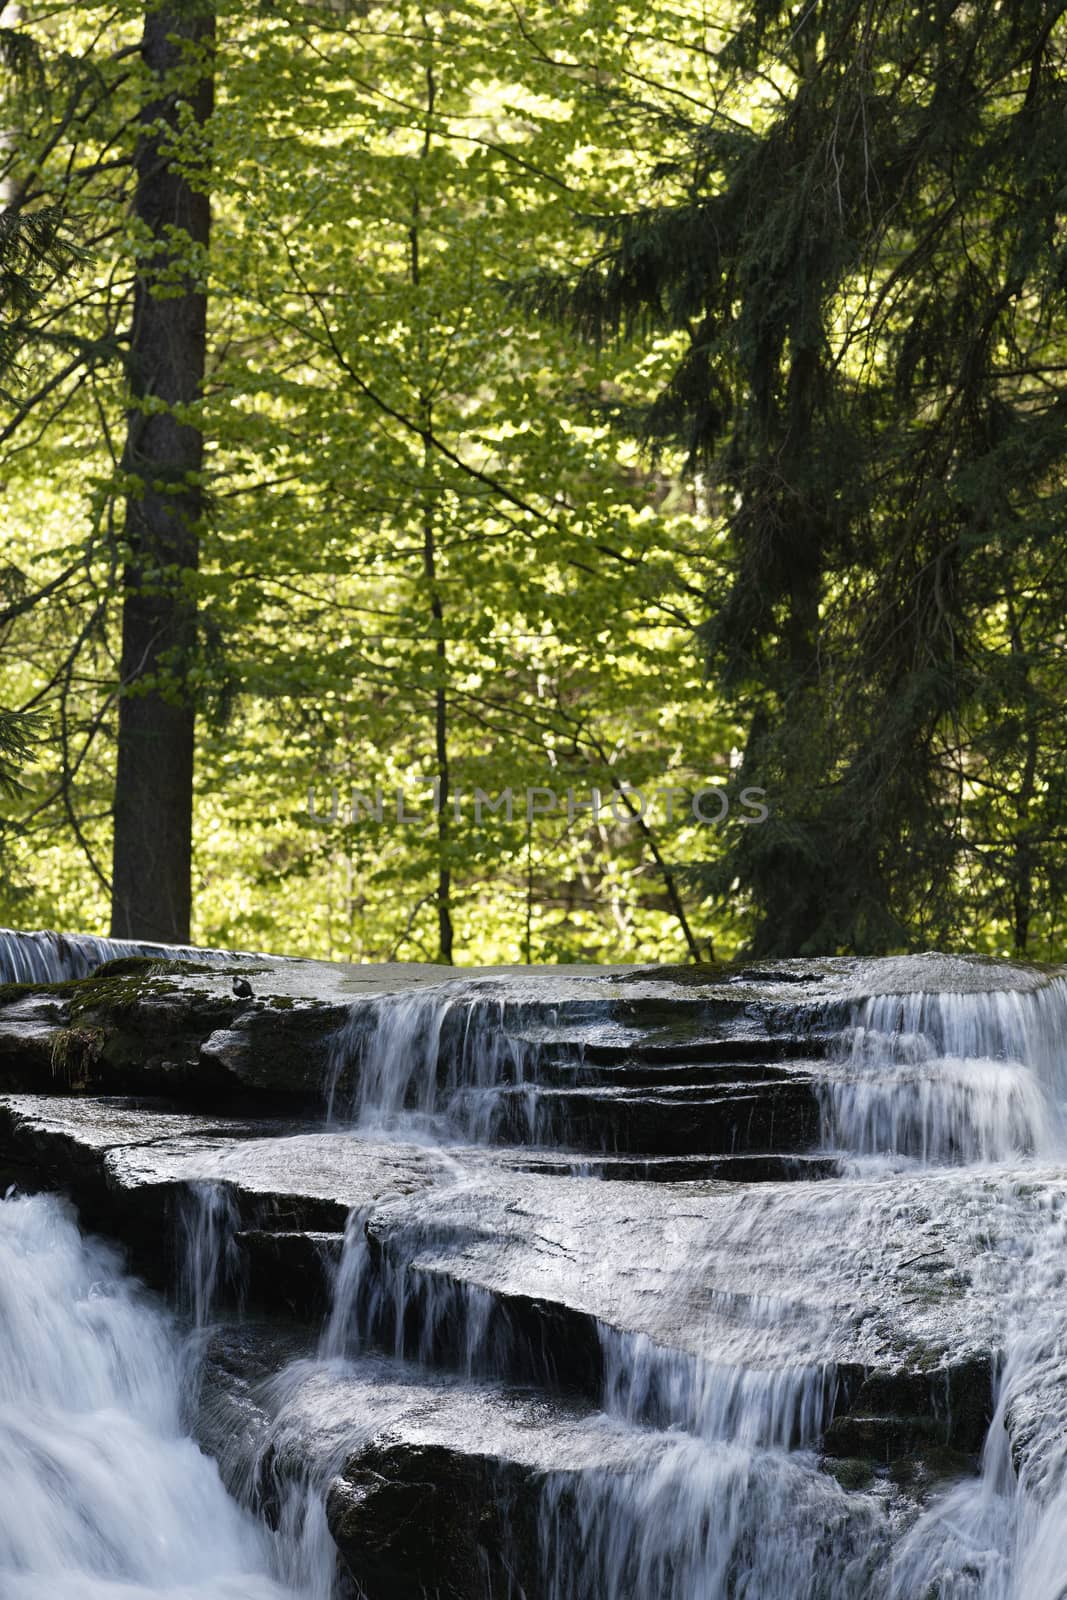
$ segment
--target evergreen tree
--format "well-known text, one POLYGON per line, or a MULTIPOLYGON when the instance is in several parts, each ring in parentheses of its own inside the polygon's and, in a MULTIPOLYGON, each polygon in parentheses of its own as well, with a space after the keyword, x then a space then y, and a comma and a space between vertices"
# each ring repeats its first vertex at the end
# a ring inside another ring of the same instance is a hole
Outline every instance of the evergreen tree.
MULTIPOLYGON (((18 385, 20 355, 33 340, 35 331, 34 315, 54 279, 61 277, 80 253, 65 232, 63 211, 60 205, 41 205, 27 210, 24 197, 10 180, 6 168, 0 168, 0 395, 9 401, 18 385)), ((19 775, 44 731, 44 718, 33 713, 0 706, 0 789, 10 797, 25 791, 19 775)), ((14 27, 0 26, 0 64, 4 72, 4 101, 12 109, 29 82, 40 81, 40 61, 31 41, 14 27)), ((9 625, 27 604, 23 593, 0 611, 0 627, 9 625)), ((12 17, 11 7, 4 16, 12 17)))
POLYGON ((1033 932, 1037 883, 1051 884, 1062 825, 1048 800, 1062 792, 1062 645, 1051 619, 1063 614, 1065 386, 1067 256, 1062 231, 1067 128, 1062 7, 1044 0, 867 6, 824 0, 797 8, 767 0, 733 33, 719 55, 706 116, 691 118, 688 154, 663 176, 670 189, 660 203, 605 220, 603 247, 576 280, 541 279, 534 297, 597 338, 650 325, 684 335, 684 352, 643 422, 649 438, 683 440, 691 464, 719 493, 733 558, 729 592, 709 595, 707 652, 721 690, 748 728, 742 775, 772 795, 772 821, 746 831, 701 878, 718 898, 739 897, 754 909, 753 948, 762 953, 869 951, 951 941, 1008 880, 1015 945, 1025 950, 1033 932))

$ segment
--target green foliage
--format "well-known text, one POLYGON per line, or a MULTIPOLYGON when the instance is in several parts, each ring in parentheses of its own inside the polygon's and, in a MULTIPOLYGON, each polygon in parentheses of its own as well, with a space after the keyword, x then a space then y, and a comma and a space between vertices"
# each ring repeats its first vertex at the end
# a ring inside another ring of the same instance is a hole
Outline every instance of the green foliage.
MULTIPOLYGON (((459 960, 678 958, 695 952, 881 950, 944 942, 1052 953, 1059 937, 1067 745, 1062 731, 1063 639, 1064 23, 1041 1, 858 11, 836 0, 709 18, 703 6, 601 0, 339 5, 220 7, 211 151, 181 114, 167 156, 210 178, 214 222, 209 253, 170 240, 154 293, 198 277, 209 287, 210 367, 203 398, 182 413, 209 441, 201 494, 200 570, 179 576, 196 602, 198 637, 184 676, 197 695, 196 936, 206 940, 360 958, 439 958, 447 902, 459 960), (626 813, 566 812, 565 794, 715 781, 767 790, 769 821, 707 828, 658 801, 643 828, 626 813), (516 813, 474 817, 474 789, 520 796, 516 813), (525 787, 552 787, 565 804, 526 823, 525 787), (351 792, 382 789, 383 821, 351 813, 351 792), (421 821, 396 822, 397 788, 421 821)), ((27 4, 14 48, 32 65, 4 105, 2 176, 19 201, 5 301, 28 328, 0 421, 7 559, 0 704, 55 708, 54 738, 32 750, 1 918, 100 927, 107 899, 125 495, 138 489, 120 460, 133 277, 146 245, 128 219, 137 110, 145 89, 138 9, 27 4), (60 261, 64 229, 84 254, 60 261)), ((190 59, 168 87, 179 105, 198 69, 190 59)))
POLYGON ((30 760, 34 752, 34 746, 42 736, 44 719, 31 713, 0 710, 0 790, 9 796, 25 793, 26 787, 19 777, 21 770, 30 760))
POLYGON ((765 4, 744 20, 718 56, 719 77, 705 116, 694 110, 687 156, 664 170, 665 194, 655 203, 605 218, 603 247, 576 277, 536 277, 529 296, 591 337, 674 329, 686 342, 642 421, 647 437, 677 441, 718 494, 729 538, 730 583, 709 596, 707 652, 729 710, 748 727, 742 775, 776 796, 773 822, 744 833, 698 879, 715 897, 741 896, 755 912, 753 946, 762 953, 879 950, 981 939, 1023 950, 1055 948, 1060 902, 1063 671, 1064 351, 1067 346, 1062 174, 1067 145, 1066 27, 1055 5, 861 9, 825 0, 804 9, 765 4))
MULTIPOLYGON (((210 440, 196 597, 201 644, 190 671, 200 703, 196 855, 199 938, 325 954, 436 958, 440 951, 437 904, 446 877, 459 959, 548 959, 685 953, 675 874, 717 835, 685 818, 567 815, 565 791, 721 779, 739 731, 708 707, 695 631, 719 558, 705 546, 696 500, 669 468, 650 471, 606 419, 622 390, 652 393, 671 350, 590 355, 570 337, 518 317, 504 290, 518 265, 574 259, 585 213, 613 205, 642 176, 631 142, 640 121, 609 88, 633 59, 632 12, 612 0, 567 12, 548 4, 520 15, 487 4, 335 10, 302 4, 221 14, 212 138, 213 241, 208 261, 212 368, 203 402, 188 413, 210 440), (309 789, 328 812, 332 789, 385 791, 385 820, 319 824, 308 814, 309 789), (516 815, 474 817, 474 790, 516 792, 516 815), (555 787, 562 806, 526 826, 525 786, 555 787), (460 813, 426 814, 426 800, 443 773, 460 813), (400 787, 424 820, 399 826, 392 794, 400 787)), ((39 887, 19 920, 100 923, 113 768, 116 577, 124 560, 114 509, 130 486, 113 451, 125 402, 119 362, 138 238, 100 226, 120 213, 129 178, 105 153, 130 154, 138 79, 129 55, 138 17, 130 6, 102 49, 85 8, 41 14, 40 44, 91 52, 106 98, 77 128, 77 155, 57 149, 48 181, 73 167, 89 174, 75 196, 94 254, 56 318, 95 358, 62 385, 62 406, 34 442, 7 514, 36 535, 15 540, 30 588, 71 571, 58 590, 21 620, 5 672, 29 698, 51 683, 63 710, 55 761, 37 771, 24 848, 39 887)), ((690 939, 707 942, 712 930, 689 895, 690 939)))

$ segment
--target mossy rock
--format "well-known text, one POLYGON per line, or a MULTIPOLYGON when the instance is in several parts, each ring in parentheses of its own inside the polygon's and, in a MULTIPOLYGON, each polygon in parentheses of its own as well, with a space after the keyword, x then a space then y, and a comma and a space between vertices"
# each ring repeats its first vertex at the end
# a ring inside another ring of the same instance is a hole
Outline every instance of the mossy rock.
POLYGON ((875 1476, 875 1467, 871 1460, 860 1457, 826 1457, 822 1464, 825 1471, 837 1481, 841 1488, 847 1491, 856 1491, 863 1490, 870 1486, 875 1476))

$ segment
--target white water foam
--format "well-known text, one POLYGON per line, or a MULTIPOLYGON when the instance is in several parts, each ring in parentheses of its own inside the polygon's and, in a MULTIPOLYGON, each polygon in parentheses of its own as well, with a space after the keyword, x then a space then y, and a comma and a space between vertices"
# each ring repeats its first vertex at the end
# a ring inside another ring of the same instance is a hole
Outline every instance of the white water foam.
POLYGON ((838 1042, 837 1058, 818 1087, 822 1104, 824 1143, 832 1150, 862 1157, 898 1158, 924 1166, 1004 1162, 1019 1157, 1051 1158, 1067 1152, 1067 980, 1057 977, 1033 988, 971 993, 917 993, 877 995, 860 1003, 838 1042))
POLYGON ((6 1600, 282 1600, 297 1593, 272 1577, 270 1541, 264 1530, 226 1495, 216 1467, 181 1430, 181 1350, 167 1318, 123 1275, 117 1254, 97 1241, 82 1238, 66 1205, 50 1197, 8 1198, 0 1203, 0 1460, 3 1464, 3 1492, 0 1496, 0 1592, 6 1600))

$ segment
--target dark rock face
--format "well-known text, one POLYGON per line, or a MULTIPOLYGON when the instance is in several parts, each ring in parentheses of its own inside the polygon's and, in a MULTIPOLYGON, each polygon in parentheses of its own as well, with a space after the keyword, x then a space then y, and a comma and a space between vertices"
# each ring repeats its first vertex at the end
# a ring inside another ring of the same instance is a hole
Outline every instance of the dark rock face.
POLYGON ((242 1001, 232 996, 220 980, 180 970, 177 978, 160 976, 156 962, 116 964, 145 970, 114 972, 106 968, 87 978, 54 985, 47 995, 15 995, 0 1007, 0 1079, 9 1089, 165 1095, 197 1108, 237 1108, 258 1103, 261 1108, 319 1108, 330 1038, 347 1014, 345 1008, 310 1002, 277 1004, 242 1001))
POLYGON ((459 1454, 454 1446, 382 1443, 371 1446, 330 1485, 326 1502, 329 1527, 350 1574, 368 1600, 384 1599, 402 1592, 432 1593, 446 1600, 462 1600, 474 1594, 505 1595, 510 1581, 536 1581, 536 1530, 539 1492, 531 1474, 497 1458, 459 1454))

